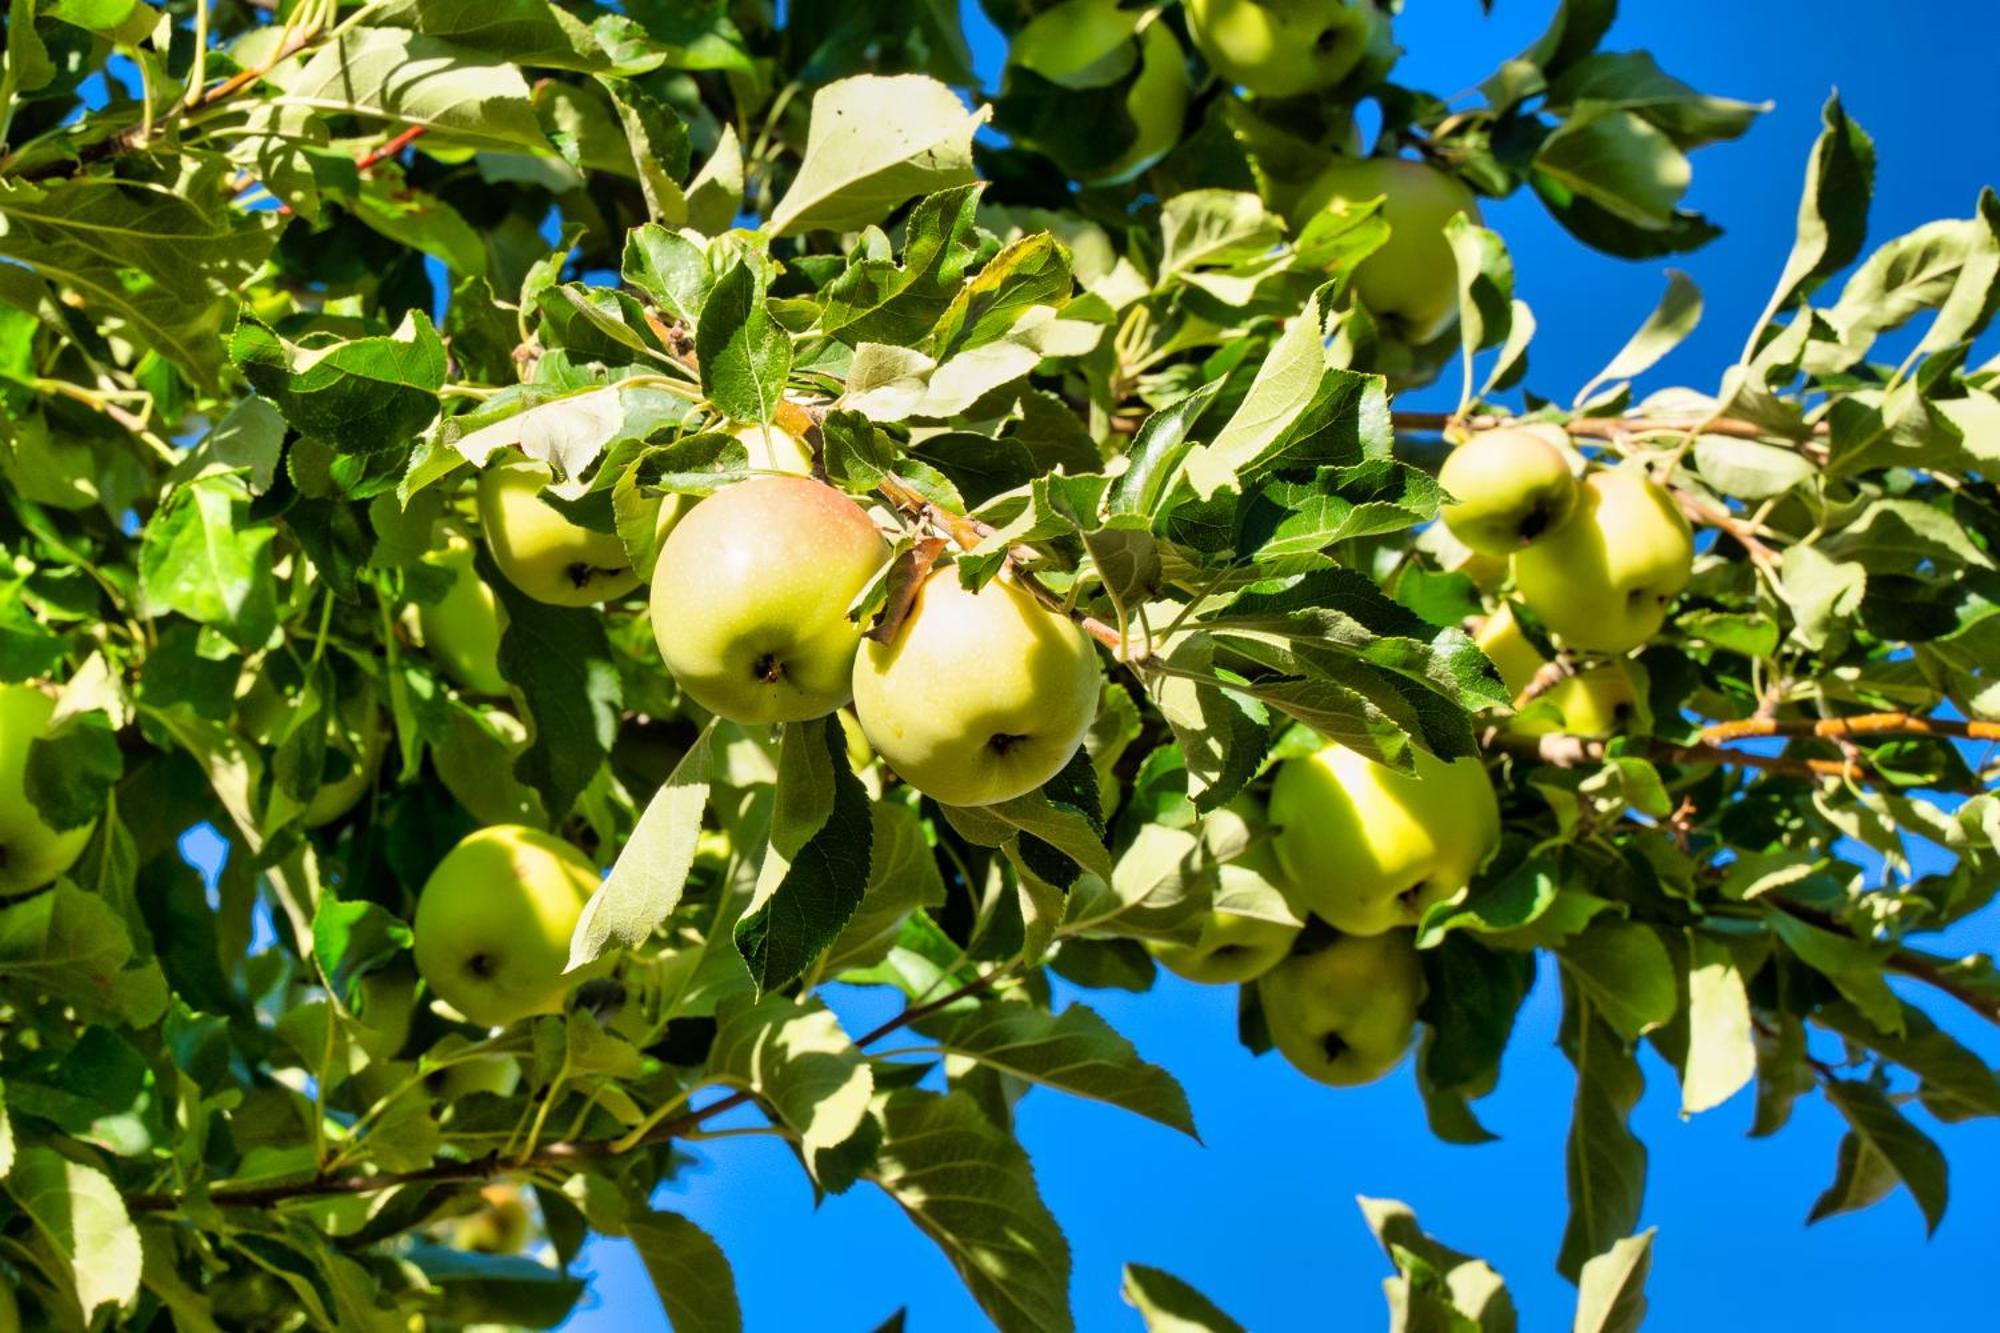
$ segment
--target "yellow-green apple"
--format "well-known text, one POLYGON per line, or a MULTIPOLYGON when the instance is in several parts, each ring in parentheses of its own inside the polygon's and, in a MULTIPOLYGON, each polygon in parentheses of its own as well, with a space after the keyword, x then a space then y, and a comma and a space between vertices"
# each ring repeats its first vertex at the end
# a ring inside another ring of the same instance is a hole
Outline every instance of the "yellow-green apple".
POLYGON ((848 701, 861 626, 847 615, 849 607, 887 559, 888 546, 867 513, 839 491, 806 477, 767 476, 729 486, 697 504, 668 536, 655 563, 650 618, 663 658, 684 691, 707 710, 748 726, 822 717, 848 701))
POLYGON ((1565 522, 1575 506, 1578 487, 1568 458, 1546 440, 1529 431, 1502 429, 1483 433, 1453 450, 1439 472, 1439 482, 1452 498, 1440 514, 1454 535, 1473 551, 1492 556, 1509 556, 1565 522))
MULTIPOLYGON (((1208 984, 1230 984, 1248 981, 1266 972, 1283 958, 1300 932, 1300 923, 1287 912, 1257 915, 1216 906, 1203 915, 1199 937, 1190 942, 1149 941, 1146 945, 1163 967, 1188 980, 1208 984)), ((1249 902, 1270 891, 1269 883, 1255 871, 1241 865, 1226 864, 1217 868, 1221 902, 1240 897, 1249 902)))
POLYGON ((1417 750, 1414 773, 1399 772, 1336 743, 1314 753, 1283 762, 1274 781, 1270 802, 1276 852, 1295 903, 1349 935, 1374 935, 1418 922, 1426 908, 1462 891, 1499 839, 1499 807, 1488 776, 1476 757, 1446 761, 1417 750))
MULTIPOLYGON (((339 681, 331 717, 321 716, 327 729, 321 780, 300 816, 302 825, 316 829, 347 814, 369 790, 381 761, 387 740, 378 691, 371 677, 358 674, 339 681)), ((238 700, 239 717, 247 733, 261 744, 279 743, 292 718, 292 703, 267 671, 258 673, 238 700)))
POLYGON ((1455 176, 1424 163, 1399 158, 1373 157, 1335 161, 1303 193, 1291 216, 1295 230, 1325 208, 1357 206, 1382 198, 1381 216, 1391 229, 1388 239, 1359 265, 1354 276, 1354 290, 1371 312, 1394 321, 1411 342, 1427 344, 1456 320, 1458 293, 1455 259, 1444 230, 1451 218, 1462 213, 1474 224, 1482 221, 1475 197, 1455 176))
POLYGON ((1067 0, 1035 16, 1014 38, 1009 51, 1012 62, 1057 85, 1075 89, 1093 88, 1132 78, 1123 103, 1135 130, 1134 142, 1114 160, 1078 170, 1085 184, 1114 184, 1130 179, 1172 149, 1179 140, 1190 91, 1183 49, 1165 22, 1141 10, 1120 8, 1117 0, 1067 0), (1139 69, 1135 78, 1130 74, 1135 60, 1139 69))
POLYGON ((475 570, 473 545, 460 534, 450 533, 441 549, 425 554, 424 562, 449 574, 452 581, 442 599, 419 607, 418 618, 425 646, 446 674, 466 690, 476 695, 503 696, 509 687, 498 666, 499 643, 506 625, 505 608, 475 570))
MULTIPOLYGON (((1609 662, 1563 678, 1537 695, 1522 716, 1507 723, 1508 730, 1524 736, 1559 732, 1596 739, 1614 735, 1641 709, 1642 701, 1632 662, 1609 662)), ((1522 632, 1509 606, 1503 604, 1480 629, 1475 641, 1494 663, 1508 691, 1517 697, 1528 688, 1546 661, 1522 632)))
POLYGON ((56 707, 54 699, 32 684, 0 685, 0 897, 14 896, 42 886, 72 866, 90 838, 93 823, 58 831, 45 822, 26 792, 26 773, 30 744, 45 733, 56 707))
POLYGON ((1060 771, 1076 753, 1096 715, 1102 677, 1093 645, 1073 621, 1045 607, 1004 573, 973 593, 962 587, 956 566, 932 571, 918 590, 906 619, 889 642, 868 641, 854 665, 855 712, 873 749, 901 779, 946 805, 975 806, 1005 801, 1034 790, 1060 771))
POLYGON ((1221 78, 1261 96, 1284 97, 1327 89, 1347 77, 1370 51, 1386 39, 1387 17, 1372 0, 1187 0, 1186 13, 1193 42, 1221 78))
POLYGON ((504 1181, 484 1186, 479 1193, 480 1205, 477 1210, 454 1220, 449 1228, 453 1248, 476 1253, 495 1254, 515 1254, 524 1249, 531 1235, 533 1219, 518 1185, 504 1181))
POLYGON ((543 499, 543 492, 552 479, 551 468, 537 460, 517 459, 488 466, 480 476, 477 490, 479 514, 486 542, 502 574, 520 591, 537 600, 563 606, 587 606, 619 597, 637 587, 640 581, 622 541, 615 534, 596 531, 573 522, 543 499))
POLYGON ((1395 1069, 1410 1045, 1425 984, 1410 932, 1398 931, 1374 936, 1344 935, 1318 951, 1289 957, 1258 981, 1259 996, 1272 1042, 1287 1061, 1310 1078, 1339 1087, 1373 1082, 1395 1069))
POLYGON ((1571 647, 1622 655, 1646 641, 1659 631, 1671 601, 1688 583, 1694 553, 1689 523, 1668 491, 1635 470, 1597 470, 1584 478, 1574 513, 1563 525, 1513 556, 1513 571, 1522 599, 1549 629, 1571 647))
POLYGON ((572 932, 585 904, 599 882, 599 872, 574 846, 550 834, 521 826, 500 825, 481 829, 461 840, 437 865, 420 894, 413 923, 415 963, 432 993, 469 1020, 483 1026, 503 1026, 530 1015, 559 1012, 573 984, 608 968, 610 959, 565 977, 572 932))
POLYGON ((774 425, 747 423, 734 428, 732 435, 745 446, 748 467, 754 471, 809 475, 812 469, 812 459, 808 447, 796 437, 774 425))

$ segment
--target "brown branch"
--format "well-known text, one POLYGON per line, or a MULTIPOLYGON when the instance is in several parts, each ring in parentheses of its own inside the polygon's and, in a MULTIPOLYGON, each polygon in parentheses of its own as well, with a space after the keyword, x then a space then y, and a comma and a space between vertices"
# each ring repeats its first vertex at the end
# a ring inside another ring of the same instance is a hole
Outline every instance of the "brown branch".
MULTIPOLYGON (((1806 777, 1836 777, 1854 781, 1867 781, 1867 771, 1846 761, 1759 755, 1701 743, 1685 745, 1655 740, 1642 756, 1662 762, 1690 765, 1722 765, 1806 777)), ((1502 732, 1491 739, 1493 748, 1565 769, 1605 762, 1609 744, 1604 740, 1559 733, 1537 736, 1517 736, 1502 732)))
POLYGON ((384 143, 364 154, 356 160, 357 171, 365 172, 381 161, 394 157, 426 132, 427 125, 412 125, 384 143))
POLYGON ((1829 718, 1788 720, 1755 717, 1717 723, 1705 728, 1700 737, 1705 743, 1718 744, 1738 739, 1791 736, 1831 739, 1885 736, 1942 736, 1969 740, 2000 741, 2000 723, 1985 721, 1961 721, 1923 716, 1902 712, 1885 712, 1829 718))
POLYGON ((1706 500, 1676 486, 1670 489, 1680 509, 1691 521, 1713 527, 1723 532, 1742 546, 1755 562, 1768 570, 1776 571, 1782 566, 1782 559, 1774 549, 1760 539, 1746 522, 1724 507, 1706 500))
MULTIPOLYGON (((1587 438, 1615 440, 1637 433, 1687 433, 1692 431, 1752 440, 1785 439, 1789 437, 1748 420, 1724 417, 1710 419, 1698 416, 1671 416, 1663 417, 1578 417, 1560 425, 1572 435, 1587 438)), ((1440 432, 1454 426, 1476 433, 1522 424, 1520 419, 1486 413, 1467 417, 1441 412, 1398 411, 1392 414, 1395 426, 1402 430, 1440 432)), ((1829 434, 1828 423, 1821 422, 1813 427, 1815 437, 1829 434)))
MULTIPOLYGON (((639 1148, 657 1146, 687 1133, 716 1116, 753 1101, 753 1092, 740 1090, 656 1126, 630 1148, 619 1149, 622 1137, 550 1143, 525 1157, 506 1157, 494 1152, 469 1161, 437 1163, 429 1167, 403 1172, 345 1174, 271 1185, 218 1189, 206 1195, 202 1202, 217 1208, 265 1208, 293 1199, 367 1194, 408 1185, 467 1183, 485 1181, 508 1174, 606 1159, 639 1148)), ((957 1002, 988 990, 1011 971, 1003 964, 938 998, 906 1009, 854 1041, 857 1048, 866 1047, 957 1002)), ((170 1193, 128 1195, 127 1208, 135 1212, 159 1212, 179 1208, 189 1196, 170 1193)))

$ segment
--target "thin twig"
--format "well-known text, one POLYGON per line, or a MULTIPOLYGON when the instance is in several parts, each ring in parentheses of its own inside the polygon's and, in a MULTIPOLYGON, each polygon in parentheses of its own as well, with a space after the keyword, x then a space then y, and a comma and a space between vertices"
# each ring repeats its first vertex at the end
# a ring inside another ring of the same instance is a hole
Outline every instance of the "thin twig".
MULTIPOLYGON (((1925 983, 1953 997, 1991 1022, 2000 1025, 2000 1001, 1964 985, 1945 970, 1949 962, 1916 950, 1898 947, 1884 959, 1884 966, 1897 973, 1925 983)), ((1821 910, 1773 894, 1762 896, 1759 901, 1817 929, 1839 934, 1850 934, 1838 919, 1821 910)))
POLYGON ((1717 744, 1740 739, 1791 736, 1837 739, 1857 737, 1935 735, 1969 740, 2000 741, 2000 723, 1988 721, 1966 721, 1922 716, 1905 712, 1884 712, 1830 718, 1786 720, 1758 717, 1716 723, 1704 729, 1700 737, 1706 743, 1717 744))

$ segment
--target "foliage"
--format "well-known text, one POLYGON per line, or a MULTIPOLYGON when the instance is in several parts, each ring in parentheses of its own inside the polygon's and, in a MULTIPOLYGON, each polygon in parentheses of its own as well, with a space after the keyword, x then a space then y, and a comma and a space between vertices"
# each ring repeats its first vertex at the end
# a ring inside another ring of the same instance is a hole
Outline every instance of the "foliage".
MULTIPOLYGON (((58 700, 26 763, 27 800, 52 829, 91 829, 67 873, 0 900, 0 1269, 49 1327, 381 1327, 559 1323, 582 1289, 566 1272, 588 1232, 631 1237, 678 1328, 740 1325, 727 1256, 692 1223, 650 1202, 723 1110, 754 1105, 823 1192, 882 1188, 941 1246, 999 1327, 1069 1328, 1070 1252, 1012 1132, 1012 1106, 1035 1088, 1099 1099, 1194 1133, 1186 1097, 1072 990, 1152 984, 1151 946, 1190 942, 1221 893, 1227 819, 1318 732, 1388 765, 1479 755, 1499 787, 1505 838, 1465 893, 1425 914, 1419 1080, 1435 1134, 1469 1143, 1536 970, 1557 969, 1577 1083, 1561 1268, 1580 1285, 1578 1329, 1636 1328, 1651 1236, 1640 1231, 1647 1152, 1626 1126, 1650 1043, 1698 1113, 1754 1082, 1760 1135, 1817 1085, 1851 1127, 1815 1219, 1909 1189, 1933 1228, 1947 1205, 1947 1162, 1916 1121, 2000 1114, 1995 1072, 1917 1006, 1935 993, 2000 1019, 2000 976, 1921 946, 2000 889, 2000 811, 1983 742, 2000 738, 2000 364, 1968 361, 2000 298, 2000 200, 1863 252, 1874 148, 1834 100, 1808 168, 1795 251, 1740 360, 1710 385, 1636 398, 1630 385, 1694 326, 1700 296, 1677 278, 1655 316, 1573 400, 1517 399, 1533 328, 1500 237, 1462 217, 1450 229, 1459 307, 1451 333, 1416 346, 1356 298, 1354 275, 1390 233, 1373 205, 1289 217, 1372 98, 1383 136, 1494 197, 1527 187, 1581 243, 1634 258, 1690 249, 1716 230, 1679 206, 1694 149, 1745 131, 1757 108, 1696 93, 1640 54, 1599 50, 1614 4, 1574 3, 1458 111, 1373 64, 1323 97, 1241 97, 1200 67, 1177 146, 1123 182, 1075 189, 1052 163, 1114 160, 1132 145, 1130 56, 1074 87, 1011 68, 987 134, 955 13, 939 5, 704 3, 415 0, 16 4, 0 79, 0 683, 31 682, 58 700), (749 476, 741 423, 770 423, 806 442, 817 475, 872 506, 898 557, 852 613, 893 621, 949 541, 967 587, 1007 574, 1080 622, 1113 668, 1085 751, 1042 790, 991 807, 940 807, 818 721, 754 730, 702 714, 661 666, 642 591, 586 610, 535 603, 476 558, 506 613, 499 698, 463 687, 423 625, 451 590, 442 541, 474 530, 478 470, 520 453, 550 465, 549 504, 650 568, 659 512, 749 476), (1525 415, 1601 463, 1647 467, 1699 528, 1698 559, 1665 629, 1639 653, 1646 707, 1609 739, 1507 725, 1589 655, 1564 652, 1517 698, 1466 632, 1509 588, 1437 524, 1439 443, 1525 415), (461 834, 499 822, 551 828, 609 871, 572 940, 572 961, 606 965, 564 1009, 491 1032, 408 996, 415 896, 461 834), (908 1007, 876 1032, 849 1033, 820 993, 833 982, 901 991, 908 1007), (1462 404, 1445 418, 1395 412, 1390 395, 1458 364, 1462 404), (206 823, 230 845, 214 884, 184 864, 177 839, 206 823), (1947 869, 1914 875, 1910 838, 1941 848, 1947 869)), ((1400 1205, 1363 1204, 1391 1259, 1395 1326, 1513 1327, 1498 1276, 1424 1236, 1400 1205)), ((1125 1290, 1155 1327, 1235 1327, 1178 1278, 1134 1265, 1125 1290)), ((988 0, 1009 34, 1045 5, 988 0)), ((1146 15, 1192 51, 1176 5, 1146 15)))

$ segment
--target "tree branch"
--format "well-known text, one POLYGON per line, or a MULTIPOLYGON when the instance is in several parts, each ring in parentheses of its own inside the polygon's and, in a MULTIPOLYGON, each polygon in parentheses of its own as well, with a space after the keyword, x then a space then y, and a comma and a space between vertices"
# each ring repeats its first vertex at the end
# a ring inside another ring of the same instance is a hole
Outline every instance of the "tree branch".
POLYGON ((1887 712, 1818 719, 1779 720, 1768 718, 1750 718, 1717 723, 1705 728, 1700 739, 1714 745, 1738 739, 1791 736, 1837 739, 1873 736, 1939 736, 1982 741, 2000 741, 2000 723, 1985 721, 1960 721, 1899 712, 1887 712))
MULTIPOLYGON (((1858 782, 1866 782, 1871 775, 1860 766, 1849 761, 1762 755, 1737 751, 1703 743, 1681 745, 1657 740, 1649 746, 1643 757, 1674 764, 1730 766, 1805 777, 1835 777, 1858 782)), ((1560 733, 1537 736, 1517 736, 1502 732, 1493 738, 1492 747, 1508 753, 1539 760, 1556 767, 1569 768, 1605 762, 1608 752, 1607 741, 1560 733)))
MULTIPOLYGON (((404 1172, 344 1174, 270 1185, 220 1189, 208 1193, 202 1201, 216 1208, 264 1208, 293 1199, 367 1194, 408 1185, 471 1183, 519 1172, 606 1159, 617 1155, 621 1137, 549 1143, 526 1157, 506 1157, 496 1152, 468 1161, 441 1162, 425 1168, 404 1172)), ((854 1042, 862 1049, 959 1001, 988 990, 1011 972, 1011 965, 1001 965, 934 1000, 906 1008, 854 1042)), ((741 1090, 659 1124, 628 1151, 662 1144, 686 1134, 711 1119, 754 1100, 750 1090, 741 1090)), ((128 1195, 126 1205, 133 1212, 160 1212, 179 1208, 190 1196, 170 1193, 128 1195)))

